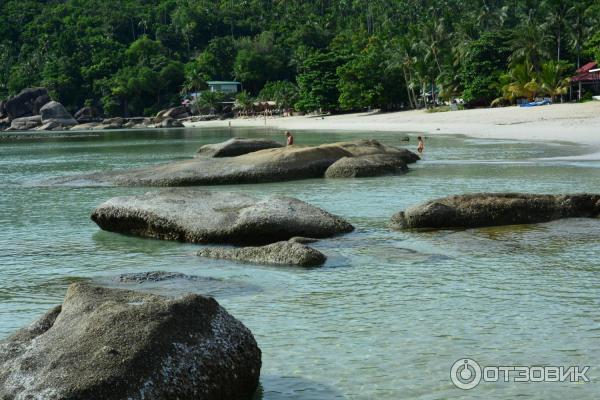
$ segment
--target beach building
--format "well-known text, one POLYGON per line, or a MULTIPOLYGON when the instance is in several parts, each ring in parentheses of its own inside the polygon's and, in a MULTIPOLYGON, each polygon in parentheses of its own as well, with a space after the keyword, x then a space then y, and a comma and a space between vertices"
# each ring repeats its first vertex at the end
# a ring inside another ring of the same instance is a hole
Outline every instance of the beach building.
POLYGON ((581 99, 582 95, 587 92, 591 92, 594 95, 600 95, 600 68, 598 68, 598 63, 594 62, 589 62, 576 70, 576 75, 571 78, 570 95, 571 100, 576 99, 581 99))
POLYGON ((240 82, 234 81, 207 81, 208 89, 212 92, 221 92, 227 94, 235 94, 241 91, 242 86, 240 82))

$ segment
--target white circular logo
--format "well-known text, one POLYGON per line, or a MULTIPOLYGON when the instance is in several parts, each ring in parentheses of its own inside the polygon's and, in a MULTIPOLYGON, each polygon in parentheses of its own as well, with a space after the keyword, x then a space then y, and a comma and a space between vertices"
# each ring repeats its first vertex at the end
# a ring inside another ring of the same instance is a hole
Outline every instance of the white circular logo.
POLYGON ((464 358, 456 361, 452 366, 450 374, 451 380, 454 385, 459 388, 465 390, 473 389, 475 387, 479 384, 482 378, 482 371, 480 365, 472 359, 464 358))

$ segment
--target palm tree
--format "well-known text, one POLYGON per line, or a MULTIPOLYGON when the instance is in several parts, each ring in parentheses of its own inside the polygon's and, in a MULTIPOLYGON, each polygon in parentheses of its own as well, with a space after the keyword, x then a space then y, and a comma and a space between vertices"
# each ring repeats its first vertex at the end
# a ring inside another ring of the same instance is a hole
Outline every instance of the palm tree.
POLYGON ((538 24, 529 18, 514 32, 511 45, 514 50, 509 59, 510 64, 514 65, 519 64, 528 63, 538 72, 540 72, 542 60, 550 58, 549 55, 547 45, 550 39, 543 24, 538 24))
POLYGON ((567 73, 570 68, 569 64, 562 62, 548 61, 542 65, 542 69, 539 75, 540 88, 542 93, 551 97, 553 101, 560 96, 562 101, 562 96, 566 94, 569 87, 570 79, 567 73))
POLYGON ((501 80, 503 96, 495 100, 492 105, 497 104, 503 101, 508 101, 513 104, 516 99, 525 97, 530 101, 534 99, 540 88, 534 68, 529 62, 524 62, 526 63, 513 65, 510 69, 508 73, 502 76, 501 80))

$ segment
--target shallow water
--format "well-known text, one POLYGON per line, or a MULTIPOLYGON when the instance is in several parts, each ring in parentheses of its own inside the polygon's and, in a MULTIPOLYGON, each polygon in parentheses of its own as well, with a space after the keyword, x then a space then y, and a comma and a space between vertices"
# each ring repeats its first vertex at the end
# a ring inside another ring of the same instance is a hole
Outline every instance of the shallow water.
MULTIPOLYGON (((427 399, 472 398, 503 399, 521 396, 540 399, 559 398, 596 399, 600 391, 600 220, 572 219, 537 225, 423 233, 390 231, 386 225, 392 214, 424 200, 457 193, 484 191, 522 191, 542 193, 600 191, 600 160, 585 155, 599 151, 566 143, 546 144, 440 136, 426 139, 426 156, 408 175, 352 180, 309 180, 270 184, 211 187, 207 190, 238 190, 258 195, 281 194, 300 198, 346 218, 358 228, 354 233, 315 244, 330 258, 324 267, 313 269, 267 267, 206 260, 194 256, 197 246, 128 237, 100 231, 88 217, 93 207, 110 197, 156 190, 144 188, 92 188, 46 187, 37 184, 43 180, 66 175, 146 165, 191 157, 200 145, 237 136, 271 136, 284 141, 279 131, 189 129, 185 130, 105 132, 43 139, 17 139, 0 141, 0 337, 4 337, 61 301, 68 283, 80 279, 104 280, 119 273, 165 270, 218 279, 198 286, 178 281, 145 289, 168 293, 198 290, 211 295, 252 330, 263 352, 262 387, 257 399, 427 399), (485 365, 591 365, 590 384, 557 383, 483 383, 469 392, 454 388, 448 376, 453 361, 468 356, 485 365)), ((364 137, 363 133, 296 133, 298 144, 314 144, 364 137)), ((402 145, 397 134, 368 134, 388 144, 402 145)), ((415 134, 408 146, 415 148, 415 134)))

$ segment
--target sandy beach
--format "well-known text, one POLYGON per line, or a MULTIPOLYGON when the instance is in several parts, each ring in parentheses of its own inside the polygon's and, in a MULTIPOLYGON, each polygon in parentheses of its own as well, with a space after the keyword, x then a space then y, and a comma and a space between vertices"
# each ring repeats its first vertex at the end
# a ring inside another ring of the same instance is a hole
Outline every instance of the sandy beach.
POLYGON ((234 119, 230 120, 187 123, 190 127, 205 127, 228 126, 230 122, 232 127, 258 127, 265 126, 278 129, 297 130, 363 130, 367 132, 381 131, 392 132, 422 132, 427 135, 440 134, 462 134, 473 137, 501 139, 515 139, 549 141, 566 141, 587 144, 600 147, 600 102, 590 102, 581 104, 558 104, 529 108, 512 107, 431 113, 422 110, 387 113, 358 113, 321 117, 307 116, 285 117, 262 118, 234 119))

